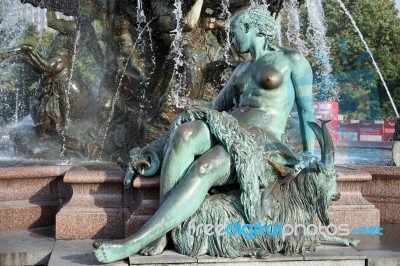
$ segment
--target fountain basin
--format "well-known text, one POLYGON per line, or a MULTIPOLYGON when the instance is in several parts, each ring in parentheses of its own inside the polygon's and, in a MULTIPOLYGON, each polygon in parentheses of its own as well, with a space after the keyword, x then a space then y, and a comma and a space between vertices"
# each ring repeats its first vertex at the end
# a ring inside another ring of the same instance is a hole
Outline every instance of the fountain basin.
POLYGON ((368 172, 372 177, 372 181, 363 184, 361 188, 362 193, 368 201, 372 202, 380 211, 381 215, 381 223, 400 224, 400 168, 391 166, 382 166, 360 165, 353 165, 352 168, 368 172))
MULTIPOLYGON (((55 225, 56 231, 56 239, 119 238, 126 237, 136 232, 152 215, 157 210, 159 203, 159 177, 150 178, 139 176, 134 180, 132 189, 123 190, 123 181, 124 175, 122 171, 89 170, 81 166, 31 166, 29 167, 0 168, 0 188, 2 192, 0 196, 0 231, 13 231, 55 225)), ((379 225, 381 223, 399 223, 398 215, 399 201, 395 199, 399 194, 398 188, 400 180, 397 169, 392 167, 362 166, 354 165, 337 166, 339 176, 337 180, 341 193, 341 199, 331 204, 331 221, 335 224, 348 224, 352 227, 379 225)))
POLYGON ((64 175, 70 170, 74 168, 70 166, 34 166, 30 167, 14 167, 0 168, 0 232, 27 229, 54 225, 56 214, 63 204, 71 197, 72 193, 71 189, 62 180, 64 175))

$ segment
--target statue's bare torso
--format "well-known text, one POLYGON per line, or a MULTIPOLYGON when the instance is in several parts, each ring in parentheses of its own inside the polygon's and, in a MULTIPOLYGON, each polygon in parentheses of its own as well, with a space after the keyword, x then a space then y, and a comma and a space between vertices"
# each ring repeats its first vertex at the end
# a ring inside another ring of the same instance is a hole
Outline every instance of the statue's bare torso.
MULTIPOLYGON (((277 48, 277 50, 266 54, 255 61, 251 60, 243 62, 237 67, 227 85, 232 87, 231 92, 225 96, 235 99, 237 108, 230 113, 238 119, 239 123, 245 126, 249 126, 258 127, 273 134, 277 139, 281 139, 285 129, 287 119, 294 105, 295 99, 295 90, 292 79, 292 71, 291 66, 296 64, 296 61, 300 61, 305 60, 303 56, 296 51, 282 48, 277 48)), ((214 104, 216 110, 226 110, 219 101, 214 104)), ((227 99, 222 100, 227 102, 227 99)))

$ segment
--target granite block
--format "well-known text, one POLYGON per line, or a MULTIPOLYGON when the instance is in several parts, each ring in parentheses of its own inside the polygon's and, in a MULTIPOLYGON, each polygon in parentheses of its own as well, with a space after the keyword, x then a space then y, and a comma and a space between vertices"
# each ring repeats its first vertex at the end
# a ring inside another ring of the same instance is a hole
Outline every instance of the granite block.
POLYGON ((361 188, 361 192, 364 197, 375 205, 379 210, 381 215, 380 220, 381 223, 400 223, 400 167, 392 166, 379 166, 357 165, 348 166, 350 167, 367 172, 372 175, 372 181, 363 184, 361 188))

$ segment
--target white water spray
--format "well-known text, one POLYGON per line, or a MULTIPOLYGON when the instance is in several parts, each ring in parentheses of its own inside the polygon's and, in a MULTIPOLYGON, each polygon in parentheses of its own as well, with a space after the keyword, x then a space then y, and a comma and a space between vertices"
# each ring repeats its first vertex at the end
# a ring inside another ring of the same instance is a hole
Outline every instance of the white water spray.
MULTIPOLYGON (((151 60, 153 65, 153 69, 152 70, 153 72, 156 64, 156 61, 154 53, 154 46, 152 36, 152 31, 151 27, 147 27, 148 22, 144 12, 142 0, 137 0, 137 13, 136 11, 137 19, 137 34, 141 36, 140 32, 141 33, 144 29, 146 31, 149 39, 149 43, 144 45, 149 45, 150 51, 152 54, 151 60)), ((142 50, 144 52, 145 52, 143 48, 142 50)))
POLYGON ((335 80, 331 73, 332 69, 330 62, 330 48, 326 36, 326 29, 324 16, 324 12, 322 4, 322 0, 306 0, 308 15, 309 25, 307 29, 307 36, 311 41, 315 49, 314 53, 317 58, 317 67, 318 71, 317 75, 321 77, 320 87, 320 91, 327 96, 333 97, 327 100, 337 101, 337 97, 338 93, 336 81, 335 80))
POLYGON ((176 82, 175 87, 172 91, 168 97, 168 100, 178 108, 185 106, 180 102, 180 95, 183 91, 182 84, 182 75, 179 71, 179 68, 183 66, 184 64, 183 46, 185 43, 183 36, 182 20, 183 20, 182 8, 182 4, 181 0, 175 0, 174 4, 175 8, 173 12, 175 16, 175 19, 177 24, 176 29, 170 32, 175 35, 171 45, 172 49, 171 54, 175 55, 174 60, 175 64, 174 65, 174 70, 173 74, 176 78, 176 82))
MULTIPOLYGON (((224 58, 228 65, 230 64, 229 61, 229 55, 228 55, 230 48, 230 27, 228 27, 226 30, 226 39, 224 43, 224 58)), ((226 18, 226 23, 229 25, 230 25, 231 13, 229 10, 229 0, 222 0, 221 4, 223 13, 226 18)))
POLYGON ((372 60, 372 62, 381 80, 389 98, 397 118, 399 118, 399 114, 395 105, 392 97, 386 83, 380 70, 374 58, 372 53, 361 32, 352 16, 344 4, 341 0, 337 0, 340 6, 351 21, 367 51, 369 54, 372 60))
POLYGON ((278 45, 281 46, 282 46, 282 15, 279 15, 277 19, 276 20, 277 33, 278 45))
MULTIPOLYGON (((326 36, 326 27, 324 23, 324 13, 322 5, 322 0, 306 0, 306 5, 307 5, 309 25, 307 29, 307 34, 311 39, 317 53, 323 58, 329 61, 330 55, 330 51, 328 43, 326 36)), ((325 63, 321 61, 319 61, 321 69, 321 74, 325 75, 331 73, 332 69, 329 62, 325 63)))
POLYGON ((289 42, 293 45, 295 45, 300 52, 305 56, 307 56, 309 52, 303 40, 300 35, 301 23, 299 17, 298 5, 298 1, 296 0, 289 0, 285 2, 285 9, 287 13, 288 19, 288 23, 287 38, 289 42))
POLYGON ((120 90, 122 85, 122 80, 128 66, 130 58, 131 58, 134 51, 135 50, 139 40, 149 25, 154 19, 154 18, 148 22, 144 27, 142 31, 139 33, 138 37, 133 46, 131 50, 122 72, 119 79, 118 84, 115 95, 113 97, 111 103, 111 109, 110 114, 107 121, 106 127, 104 133, 102 144, 103 148, 105 143, 110 124, 115 112, 115 106, 116 102, 119 97, 120 90))

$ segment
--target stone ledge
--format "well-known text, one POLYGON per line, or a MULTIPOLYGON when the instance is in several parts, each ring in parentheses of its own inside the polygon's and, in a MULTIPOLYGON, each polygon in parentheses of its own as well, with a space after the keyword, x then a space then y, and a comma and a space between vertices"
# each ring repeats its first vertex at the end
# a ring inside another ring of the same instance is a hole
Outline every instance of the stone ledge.
POLYGON ((61 208, 63 201, 68 200, 71 194, 70 188, 62 182, 62 177, 66 172, 76 168, 69 166, 34 166, 30 167, 20 167, 0 168, 0 232, 20 230, 54 225, 57 211, 61 208))
POLYGON ((338 174, 337 182, 341 195, 340 199, 331 203, 331 210, 330 214, 332 224, 348 224, 353 228, 359 227, 363 225, 368 226, 375 226, 380 224, 380 212, 371 202, 364 198, 361 192, 362 185, 372 180, 372 176, 367 172, 345 166, 338 165, 336 167, 338 174))
POLYGON ((80 240, 60 240, 54 241, 54 228, 50 227, 25 231, 0 233, 0 265, 4 266, 19 265, 32 265, 36 264, 56 266, 99 265, 121 266, 134 265, 191 265, 208 265, 212 264, 221 265, 282 265, 313 265, 357 265, 388 266, 400 265, 400 241, 398 237, 400 230, 400 224, 383 224, 384 235, 379 237, 363 236, 357 236, 361 241, 358 247, 352 248, 330 245, 317 246, 317 251, 313 253, 305 253, 304 257, 300 255, 286 256, 275 254, 263 259, 258 259, 246 257, 233 259, 225 258, 218 258, 207 256, 190 257, 179 254, 173 250, 167 250, 157 256, 148 256, 134 255, 130 256, 129 261, 127 259, 108 264, 102 264, 96 261, 92 253, 92 240, 88 239, 80 240))
POLYGON ((123 175, 123 171, 71 171, 66 174, 64 178, 64 182, 70 185, 73 191, 71 200, 66 204, 62 208, 56 215, 56 239, 75 239, 98 238, 123 238, 124 234, 124 229, 123 186, 122 188, 123 175))
POLYGON ((161 254, 156 256, 143 256, 135 254, 129 257, 130 265, 163 265, 167 264, 192 265, 250 265, 289 265, 305 265, 323 265, 321 266, 336 265, 350 266, 357 265, 364 266, 365 264, 366 256, 352 248, 325 245, 317 247, 317 252, 307 253, 302 256, 297 254, 292 256, 285 256, 281 254, 273 254, 266 258, 261 259, 246 257, 241 257, 233 259, 227 258, 218 258, 205 255, 195 257, 191 257, 180 254, 175 251, 167 250, 161 254))
POLYGON ((367 172, 372 176, 372 181, 362 184, 361 191, 362 195, 379 209, 381 218, 380 223, 400 223, 400 200, 398 200, 400 197, 400 167, 390 166, 379 166, 357 165, 350 165, 351 168, 367 172))

